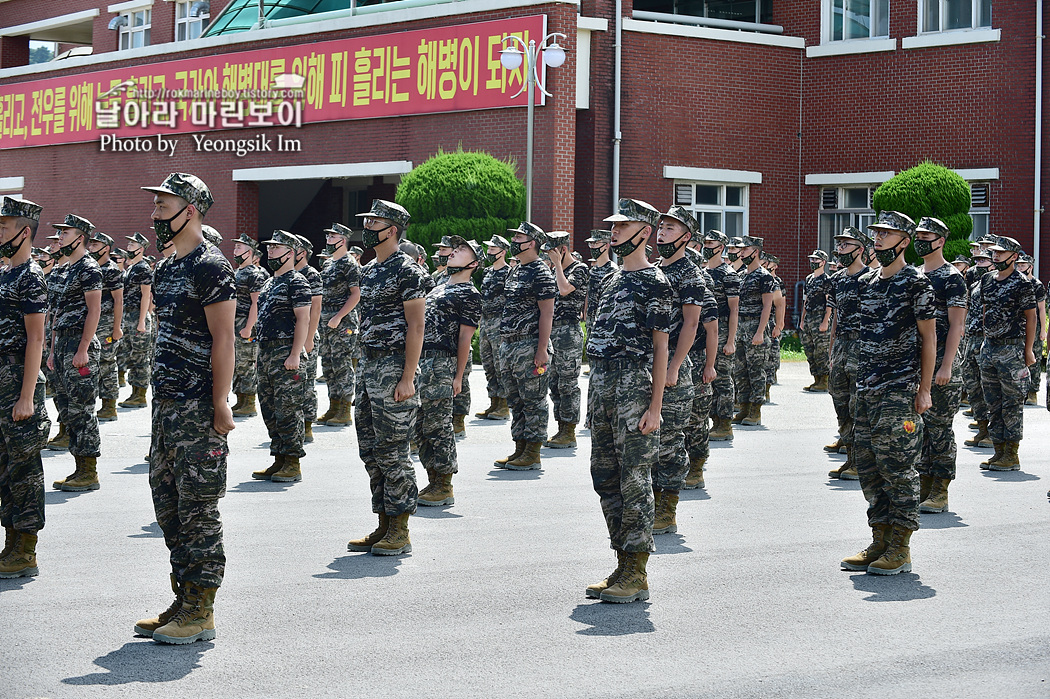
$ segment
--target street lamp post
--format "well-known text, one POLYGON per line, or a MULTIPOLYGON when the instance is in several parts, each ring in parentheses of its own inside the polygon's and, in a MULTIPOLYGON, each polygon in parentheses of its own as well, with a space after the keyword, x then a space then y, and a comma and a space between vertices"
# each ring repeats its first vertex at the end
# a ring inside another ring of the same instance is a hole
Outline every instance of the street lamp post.
POLYGON ((534 138, 534 106, 536 86, 548 97, 553 96, 545 88, 539 74, 539 64, 538 59, 541 53, 543 64, 552 68, 560 67, 566 59, 565 49, 557 43, 556 36, 565 39, 565 33, 553 32, 543 38, 539 44, 534 40, 530 40, 527 45, 520 37, 513 35, 504 36, 502 40, 503 46, 500 59, 504 68, 513 71, 520 67, 524 61, 527 78, 522 87, 512 98, 516 97, 527 89, 527 118, 526 191, 526 219, 532 221, 533 142, 534 138), (548 45, 548 40, 555 40, 548 45))

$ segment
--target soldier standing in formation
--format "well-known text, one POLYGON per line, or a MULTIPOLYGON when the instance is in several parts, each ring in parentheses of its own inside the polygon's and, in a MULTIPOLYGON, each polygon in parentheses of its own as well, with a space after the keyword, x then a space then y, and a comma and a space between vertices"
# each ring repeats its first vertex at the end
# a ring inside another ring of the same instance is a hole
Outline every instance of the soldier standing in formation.
POLYGON ((308 331, 305 348, 306 355, 303 361, 303 376, 305 383, 304 387, 303 404, 305 443, 313 442, 312 424, 317 420, 317 405, 316 383, 318 356, 316 344, 317 344, 324 290, 323 280, 318 270, 308 264, 313 251, 312 243, 304 236, 296 235, 301 245, 294 250, 294 269, 304 277, 309 285, 311 300, 308 331))
POLYGON ((589 271, 585 265, 572 258, 569 246, 569 232, 548 232, 548 241, 543 247, 547 252, 558 288, 551 331, 551 341, 553 349, 549 382, 554 416, 559 428, 555 436, 545 442, 544 446, 552 448, 574 448, 576 444, 576 427, 580 421, 581 391, 579 385, 583 351, 583 332, 580 325, 586 299, 589 271))
POLYGON ((763 251, 761 255, 762 264, 773 277, 775 285, 774 289, 773 308, 767 330, 770 337, 770 346, 767 367, 767 377, 765 393, 766 402, 770 401, 771 386, 777 383, 777 374, 781 365, 781 335, 785 325, 786 313, 786 303, 783 280, 778 277, 779 257, 763 251))
POLYGON ((476 417, 493 420, 503 420, 510 416, 507 398, 507 391, 500 369, 500 361, 498 355, 500 347, 500 325, 505 297, 505 285, 510 268, 506 260, 506 253, 510 248, 510 244, 504 236, 495 235, 485 243, 486 251, 485 257, 490 266, 484 275, 481 287, 482 310, 479 333, 479 349, 486 377, 490 406, 483 411, 476 413, 476 417))
POLYGON ((233 392, 238 397, 232 409, 233 416, 251 416, 256 414, 256 398, 258 391, 258 375, 257 368, 258 348, 255 328, 258 318, 258 302, 260 294, 269 276, 259 264, 259 252, 257 240, 242 233, 234 242, 234 259, 236 292, 235 343, 235 368, 233 380, 233 392))
POLYGON ((143 256, 149 240, 137 232, 127 237, 127 269, 124 276, 124 312, 123 316, 124 336, 123 345, 127 347, 127 379, 132 388, 132 395, 119 405, 122 407, 142 407, 146 405, 146 389, 150 382, 150 373, 152 338, 152 320, 149 312, 152 301, 153 273, 143 256))
POLYGON ((828 365, 829 359, 830 323, 831 309, 827 302, 829 277, 824 271, 829 258, 824 250, 814 250, 808 259, 812 273, 806 277, 804 285, 804 300, 800 322, 802 344, 809 364, 810 371, 814 378, 813 384, 804 388, 806 391, 819 392, 827 390, 829 370, 828 365))
POLYGON ((358 337, 359 323, 357 308, 361 296, 360 287, 361 268, 354 257, 348 253, 347 246, 352 230, 339 223, 333 223, 331 228, 325 229, 326 247, 330 260, 321 273, 324 288, 322 301, 320 331, 320 354, 330 402, 329 410, 318 420, 321 425, 340 426, 352 424, 352 405, 357 379, 352 361, 358 337))
POLYGON ((760 256, 765 241, 761 237, 745 236, 739 259, 747 267, 740 286, 739 320, 736 358, 741 381, 737 388, 737 399, 741 407, 740 411, 733 419, 733 423, 749 426, 761 425, 761 407, 765 399, 769 341, 767 334, 768 323, 771 316, 775 287, 774 277, 761 265, 760 256))
POLYGON ((720 231, 713 229, 705 233, 703 254, 707 260, 706 270, 712 282, 710 287, 718 305, 718 349, 715 363, 716 377, 713 383, 712 426, 709 437, 711 441, 731 441, 733 437, 732 423, 735 395, 734 370, 739 313, 740 277, 723 258, 723 253, 728 249, 729 239, 720 231))
POLYGON ((981 382, 980 353, 984 341, 983 308, 981 300, 981 282, 984 274, 992 270, 991 254, 979 247, 973 256, 974 264, 970 271, 975 274, 967 275, 970 280, 966 335, 966 348, 963 361, 962 378, 967 397, 970 404, 970 413, 975 420, 969 426, 978 431, 971 439, 963 441, 966 446, 987 448, 992 448, 988 430, 989 413, 981 382))
POLYGON ((1047 289, 1042 282, 1032 276, 1034 261, 1032 255, 1021 255, 1016 265, 1019 272, 1032 283, 1037 305, 1037 331, 1033 346, 1035 361, 1029 368, 1030 372, 1030 384, 1026 404, 1031 405, 1037 404, 1037 391, 1041 382, 1042 372, 1042 361, 1046 341, 1047 325, 1047 312, 1046 307, 1047 289))
POLYGON ((100 318, 96 335, 100 345, 100 357, 98 387, 98 393, 103 405, 96 415, 99 422, 117 420, 116 404, 119 394, 117 355, 121 343, 124 311, 124 275, 110 257, 114 244, 113 237, 95 230, 87 243, 89 254, 98 263, 102 277, 102 293, 100 307, 100 318))

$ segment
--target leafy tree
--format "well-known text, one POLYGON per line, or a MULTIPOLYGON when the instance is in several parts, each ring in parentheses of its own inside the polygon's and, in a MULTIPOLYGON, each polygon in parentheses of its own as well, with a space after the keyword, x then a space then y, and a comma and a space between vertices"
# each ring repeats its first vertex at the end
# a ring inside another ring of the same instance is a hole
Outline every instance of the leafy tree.
POLYGON ((32 64, 46 63, 52 59, 54 55, 53 51, 46 46, 36 46, 30 50, 30 56, 29 63, 32 64))
POLYGON ((525 188, 516 175, 516 165, 513 160, 501 161, 486 153, 465 151, 460 147, 454 152, 445 153, 441 150, 403 177, 394 199, 409 211, 412 217, 407 233, 411 241, 427 246, 431 253, 443 235, 455 235, 482 242, 496 234, 505 235, 506 228, 516 228, 525 215, 525 188))
MULTIPOLYGON (((882 184, 873 194, 873 204, 875 211, 892 210, 905 213, 917 223, 923 216, 932 216, 944 222, 951 232, 944 248, 944 256, 949 262, 960 254, 969 255, 968 241, 972 233, 973 221, 969 213, 971 198, 970 186, 960 175, 945 167, 927 160, 920 164, 902 172, 882 184)), ((920 260, 909 246, 906 254, 909 262, 916 262, 920 260)))

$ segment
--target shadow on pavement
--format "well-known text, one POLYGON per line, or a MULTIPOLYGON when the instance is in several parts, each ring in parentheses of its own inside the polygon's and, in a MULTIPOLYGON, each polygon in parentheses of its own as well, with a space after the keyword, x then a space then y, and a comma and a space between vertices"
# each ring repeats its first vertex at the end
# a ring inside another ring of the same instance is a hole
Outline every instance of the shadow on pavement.
POLYGON ((597 601, 590 603, 580 603, 568 617, 572 620, 586 625, 589 627, 577 630, 576 634, 594 636, 621 636, 642 633, 654 633, 656 629, 649 617, 649 602, 620 604, 597 601))
POLYGON ((141 640, 127 643, 120 648, 96 659, 95 664, 108 671, 63 679, 61 683, 76 686, 99 685, 117 685, 138 682, 169 682, 182 679, 199 667, 202 654, 214 647, 212 642, 199 642, 183 645, 162 645, 154 642, 141 640))
POLYGON ((577 447, 565 448, 561 449, 544 447, 541 452, 541 458, 566 458, 573 459, 577 458, 577 447))
POLYGON ((69 500, 85 494, 89 494, 95 491, 72 492, 49 489, 45 491, 45 506, 63 504, 69 500))
POLYGON ((163 538, 163 534, 157 522, 155 521, 147 525, 141 527, 142 532, 137 534, 128 535, 128 538, 163 538))
POLYGON ((427 519, 444 519, 461 518, 464 516, 448 510, 448 506, 440 506, 436 507, 426 506, 419 506, 412 517, 421 517, 427 519))
POLYGON ((315 579, 338 579, 349 580, 367 578, 377 578, 393 576, 399 572, 398 567, 406 556, 375 556, 366 553, 355 553, 338 558, 328 565, 330 572, 312 575, 315 579))
POLYGON ((112 471, 112 475, 147 474, 149 471, 149 464, 143 460, 142 462, 130 465, 121 470, 112 471))
POLYGON ((829 477, 827 483, 827 484, 831 489, 844 492, 849 491, 861 491, 859 480, 839 479, 834 479, 829 477))
POLYGON ((982 470, 981 476, 1003 482, 1023 482, 1040 480, 1039 476, 1021 471, 1004 471, 982 470))
POLYGON ((284 483, 253 479, 240 483, 228 492, 280 492, 286 490, 291 486, 295 486, 297 482, 288 482, 284 483))
POLYGON ((656 535, 654 538, 656 548, 654 555, 689 553, 694 550, 685 545, 685 538, 682 534, 676 533, 656 535))
POLYGON ((891 576, 882 576, 863 573, 850 576, 856 590, 873 593, 867 597, 863 601, 881 602, 910 601, 933 598, 936 594, 936 590, 928 586, 922 584, 918 574, 912 573, 903 573, 891 576))
POLYGON ((542 473, 542 469, 526 471, 518 471, 507 469, 501 469, 495 468, 489 472, 489 477, 485 480, 494 481, 529 481, 539 479, 542 473))
POLYGON ((27 583, 31 583, 35 580, 35 576, 27 576, 29 577, 7 578, 0 578, 0 594, 14 592, 22 589, 27 583))
POLYGON ((963 527, 969 526, 954 512, 949 511, 942 513, 921 513, 921 529, 943 529, 963 527))
POLYGON ((696 489, 682 490, 679 493, 680 502, 688 502, 710 500, 712 496, 706 492, 705 488, 694 488, 696 489))
POLYGON ((709 449, 725 449, 733 447, 733 440, 724 440, 720 441, 710 440, 709 443, 709 449))

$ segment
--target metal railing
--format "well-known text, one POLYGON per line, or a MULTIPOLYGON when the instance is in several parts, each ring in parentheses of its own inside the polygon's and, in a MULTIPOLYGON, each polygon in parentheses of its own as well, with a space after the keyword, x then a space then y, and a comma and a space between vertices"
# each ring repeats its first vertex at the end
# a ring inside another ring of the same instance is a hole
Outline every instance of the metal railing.
POLYGON ((716 28, 774 34, 783 34, 783 27, 778 25, 703 17, 689 15, 665 13, 635 10, 632 15, 634 19, 648 21, 683 24, 716 28))

